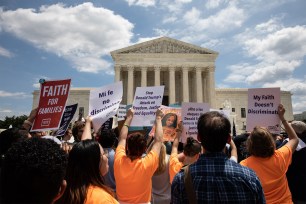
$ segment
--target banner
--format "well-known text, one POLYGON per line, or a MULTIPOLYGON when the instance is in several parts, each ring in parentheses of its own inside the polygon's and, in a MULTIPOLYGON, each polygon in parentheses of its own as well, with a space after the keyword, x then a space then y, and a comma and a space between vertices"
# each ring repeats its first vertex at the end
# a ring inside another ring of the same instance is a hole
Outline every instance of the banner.
MULTIPOLYGON (((163 136, 163 141, 170 141, 172 142, 175 138, 177 133, 176 130, 177 127, 179 122, 182 120, 181 113, 181 108, 177 108, 165 106, 161 105, 160 107, 163 113, 164 113, 164 117, 162 118, 163 136)), ((150 136, 154 137, 155 131, 155 123, 149 134, 150 136)))
POLYGON ((188 103, 184 102, 183 104, 182 102, 182 119, 184 127, 184 131, 182 134, 182 142, 185 143, 186 143, 187 137, 192 137, 197 140, 197 134, 198 134, 197 130, 197 126, 198 118, 203 114, 210 111, 209 110, 210 107, 208 103, 188 103))
POLYGON ((278 106, 280 103, 280 88, 258 88, 256 89, 248 89, 248 100, 247 121, 247 125, 246 127, 247 131, 252 131, 255 126, 261 126, 265 127, 272 133, 280 133, 280 127, 279 123, 280 123, 278 115, 278 106))
POLYGON ((132 107, 133 107, 134 111, 134 116, 130 126, 153 126, 155 119, 155 115, 156 111, 160 106, 161 105, 164 91, 164 86, 154 86, 152 87, 137 87, 132 107))
POLYGON ((77 109, 78 104, 74 104, 72 105, 66 106, 62 119, 60 124, 60 128, 56 131, 56 136, 63 136, 68 128, 69 125, 74 116, 75 113, 77 109))
POLYGON ((93 90, 90 91, 89 104, 89 113, 92 117, 92 121, 95 132, 97 132, 103 123, 104 123, 110 118, 116 114, 122 99, 123 89, 122 85, 122 81, 112 84, 93 90))
POLYGON ((69 94, 71 79, 65 79, 67 80, 44 81, 41 85, 39 102, 37 114, 34 121, 31 131, 41 131, 59 129, 61 119, 64 112, 65 107, 67 99, 69 94))

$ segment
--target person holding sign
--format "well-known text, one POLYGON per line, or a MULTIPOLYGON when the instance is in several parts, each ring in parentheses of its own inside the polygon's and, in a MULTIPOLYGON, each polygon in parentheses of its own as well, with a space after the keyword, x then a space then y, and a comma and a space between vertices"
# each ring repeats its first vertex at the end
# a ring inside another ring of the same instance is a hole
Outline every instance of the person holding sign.
POLYGON ((107 204, 118 204, 118 201, 114 197, 114 192, 105 183, 103 177, 107 173, 109 169, 108 162, 108 152, 105 151, 97 141, 92 140, 91 128, 92 122, 92 118, 88 116, 85 123, 84 131, 81 138, 81 141, 75 144, 69 154, 68 166, 67 171, 66 177, 67 181, 67 188, 63 196, 58 203, 69 204, 79 203, 86 204, 94 203, 107 204))
POLYGON ((155 123, 156 127, 155 132, 154 143, 151 150, 146 156, 142 157, 146 150, 146 139, 144 135, 138 132, 128 135, 128 130, 134 115, 134 109, 129 109, 127 113, 126 119, 120 133, 119 140, 115 155, 114 170, 116 182, 116 191, 119 201, 123 203, 149 203, 151 199, 152 187, 152 176, 158 167, 160 150, 162 145, 162 138, 163 134, 161 121, 163 114, 161 110, 157 108, 155 119, 155 123))
POLYGON ((284 119, 285 109, 281 103, 278 107, 278 112, 279 118, 284 126, 287 134, 288 134, 289 141, 282 147, 276 150, 275 142, 271 133, 265 128, 256 126, 251 133, 247 141, 247 147, 248 151, 251 156, 246 159, 241 161, 240 164, 248 167, 254 170, 258 176, 260 180, 263 187, 264 192, 267 203, 292 203, 292 197, 289 188, 286 176, 286 173, 290 164, 292 160, 292 155, 295 150, 297 146, 299 141, 297 136, 294 130, 288 122, 284 119))

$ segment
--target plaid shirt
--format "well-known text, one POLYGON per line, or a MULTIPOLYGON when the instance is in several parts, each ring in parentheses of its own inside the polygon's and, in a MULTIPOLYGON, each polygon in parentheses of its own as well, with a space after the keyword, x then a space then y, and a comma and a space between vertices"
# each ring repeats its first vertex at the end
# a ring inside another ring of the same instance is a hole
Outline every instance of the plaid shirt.
MULTIPOLYGON (((220 152, 221 153, 210 153, 202 154, 197 162, 191 165, 190 166, 189 171, 192 179, 193 187, 196 193, 196 199, 198 203, 266 203, 261 183, 255 173, 250 169, 242 166, 228 159, 225 154, 220 152)), ((182 169, 175 177, 172 184, 171 203, 177 204, 180 203, 188 204, 188 197, 185 190, 184 181, 184 172, 182 169)))

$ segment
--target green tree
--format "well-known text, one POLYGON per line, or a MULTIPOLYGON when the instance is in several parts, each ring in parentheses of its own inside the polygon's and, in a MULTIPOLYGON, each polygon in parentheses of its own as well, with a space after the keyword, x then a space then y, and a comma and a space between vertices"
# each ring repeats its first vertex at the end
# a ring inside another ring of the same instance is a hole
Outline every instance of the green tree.
POLYGON ((22 115, 20 116, 14 116, 10 117, 6 116, 4 120, 0 120, 0 129, 8 129, 11 124, 12 126, 13 127, 17 127, 17 128, 21 127, 24 121, 25 120, 26 120, 28 116, 26 115, 22 115))

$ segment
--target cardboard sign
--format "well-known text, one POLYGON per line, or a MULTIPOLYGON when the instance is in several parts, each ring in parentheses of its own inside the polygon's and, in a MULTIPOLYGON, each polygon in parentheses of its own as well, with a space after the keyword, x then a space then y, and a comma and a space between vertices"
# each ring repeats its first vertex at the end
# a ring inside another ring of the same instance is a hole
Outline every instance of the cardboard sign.
POLYGON ((197 126, 198 118, 203 114, 207 112, 208 112, 210 107, 208 103, 184 103, 186 102, 182 103, 182 119, 184 127, 184 131, 182 134, 182 142, 185 143, 186 143, 187 137, 192 137, 195 139, 197 139, 197 134, 198 134, 197 130, 197 126))
POLYGON ((280 133, 280 124, 279 126, 280 121, 278 115, 278 106, 280 103, 280 88, 259 88, 255 89, 248 89, 248 100, 247 121, 247 125, 246 127, 247 131, 252 131, 255 126, 261 126, 265 127, 272 133, 280 133))
POLYGON ((150 126, 150 127, 154 124, 156 111, 160 106, 161 105, 164 91, 164 86, 155 86, 153 87, 137 87, 132 107, 133 107, 134 111, 134 116, 130 126, 150 126))
POLYGON ((31 131, 41 131, 59 129, 61 119, 65 109, 67 99, 69 94, 71 79, 67 79, 65 80, 46 81, 41 84, 40 96, 39 100, 38 111, 33 124, 31 131))
POLYGON ((93 90, 90 91, 89 108, 89 113, 92 117, 93 121, 92 121, 95 132, 97 132, 103 123, 104 123, 110 118, 116 114, 122 99, 123 92, 122 81, 112 84, 93 90))
MULTIPOLYGON (((163 106, 160 106, 161 109, 164 114, 164 117, 162 118, 163 136, 163 141, 170 141, 172 142, 175 138, 177 133, 176 130, 177 127, 179 122, 182 120, 181 113, 181 108, 177 108, 165 106, 161 105, 163 106)), ((149 134, 149 135, 153 137, 155 133, 155 123, 154 125, 149 134)))
POLYGON ((77 109, 78 104, 72 104, 74 105, 66 106, 60 125, 60 127, 56 132, 56 136, 63 136, 68 128, 69 125, 77 109))

